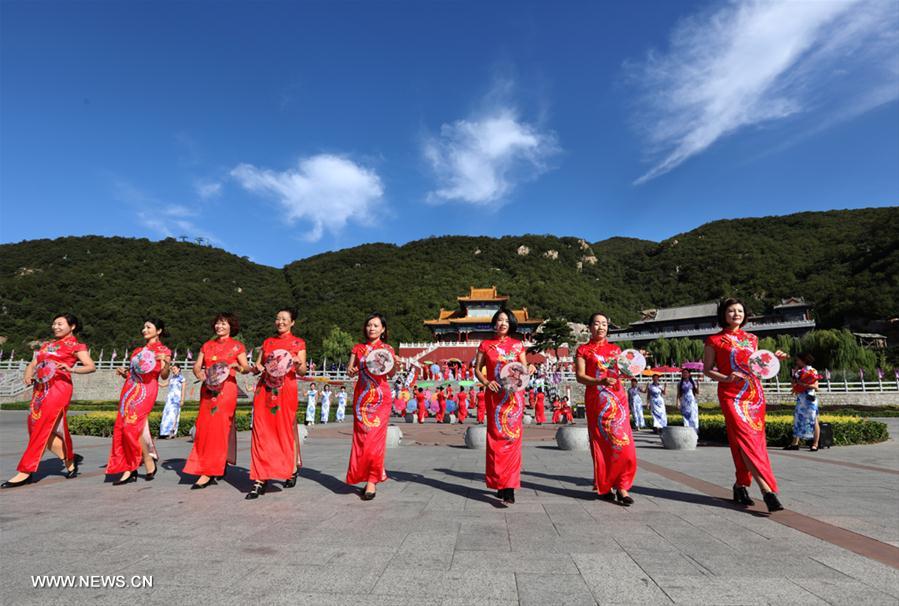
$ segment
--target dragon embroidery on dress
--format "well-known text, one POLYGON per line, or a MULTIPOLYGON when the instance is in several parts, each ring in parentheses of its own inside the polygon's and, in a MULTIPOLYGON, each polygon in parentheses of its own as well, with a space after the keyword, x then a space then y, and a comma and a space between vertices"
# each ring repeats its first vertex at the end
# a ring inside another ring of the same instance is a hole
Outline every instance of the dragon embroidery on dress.
MULTIPOLYGON (((597 386, 600 406, 597 424, 600 432, 615 450, 620 450, 631 442, 627 431, 628 423, 627 408, 623 406, 615 392, 602 386, 597 386)), ((603 371, 608 372, 617 371, 617 359, 613 358, 607 361, 604 356, 594 351, 593 356, 597 366, 595 379, 600 379, 603 371)))
POLYGON ((365 363, 365 358, 374 348, 367 344, 365 344, 365 353, 358 361, 360 379, 363 383, 363 389, 355 404, 356 413, 366 431, 381 426, 381 420, 377 413, 383 402, 383 395, 377 381, 369 372, 365 363))
POLYGON ((754 431, 764 431, 763 401, 761 397, 761 387, 760 380, 749 370, 749 357, 755 349, 753 342, 746 336, 727 335, 723 338, 730 346, 730 363, 733 370, 743 377, 743 385, 733 400, 733 408, 738 417, 754 431))
MULTIPOLYGON (((508 440, 515 440, 521 436, 521 421, 523 413, 523 397, 521 393, 515 392, 511 393, 503 390, 503 397, 497 406, 494 419, 497 427, 504 438, 508 440)), ((496 343, 492 348, 498 353, 494 376, 499 377, 504 364, 516 361, 521 352, 520 343, 509 350, 496 343)))

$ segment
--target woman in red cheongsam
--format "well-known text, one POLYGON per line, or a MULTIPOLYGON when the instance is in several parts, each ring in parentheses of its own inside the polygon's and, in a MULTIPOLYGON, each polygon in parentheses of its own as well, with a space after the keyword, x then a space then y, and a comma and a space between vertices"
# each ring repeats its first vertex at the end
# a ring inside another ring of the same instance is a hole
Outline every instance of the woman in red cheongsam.
MULTIPOLYGON (((475 367, 476 375, 479 381, 486 386, 487 437, 486 448, 486 469, 485 478, 487 487, 497 490, 496 496, 508 504, 515 503, 514 490, 520 487, 520 473, 522 461, 521 441, 524 404, 524 392, 506 392, 498 381, 502 367, 510 362, 519 362, 527 366, 525 351, 521 342, 511 337, 517 330, 517 320, 510 310, 502 307, 492 318, 495 339, 482 341, 479 347, 475 367)), ((533 367, 529 367, 529 372, 533 373, 533 367)))
MULTIPOLYGON (((728 297, 718 307, 718 322, 722 331, 707 338, 704 355, 704 374, 718 382, 719 403, 725 418, 727 436, 736 471, 736 482, 733 487, 733 500, 742 505, 753 505, 754 501, 750 498, 747 490, 753 477, 758 483, 769 511, 778 511, 784 509, 777 496, 777 482, 770 465, 766 444, 765 421, 766 401, 761 382, 749 369, 749 357, 757 349, 758 337, 741 330, 748 318, 743 301, 728 297)), ((788 357, 779 351, 775 354, 780 358, 788 357)))
POLYGON ((608 327, 608 317, 601 313, 593 313, 588 324, 591 335, 591 340, 577 349, 576 360, 576 380, 585 386, 585 400, 587 420, 594 471, 594 488, 602 499, 628 506, 634 502, 628 491, 632 486, 637 467, 635 448, 630 426, 628 401, 624 387, 620 379, 617 362, 621 349, 607 341, 608 327))
POLYGON ((296 415, 298 404, 297 375, 306 373, 306 346, 304 340, 292 334, 297 313, 295 309, 287 308, 278 311, 275 320, 276 335, 265 340, 260 353, 252 369, 255 374, 262 375, 256 386, 253 407, 250 477, 255 483, 245 499, 254 499, 265 493, 269 479, 282 479, 286 488, 295 487, 298 470, 299 439, 297 433, 296 415), (282 356, 289 361, 289 369, 283 376, 267 375, 267 369, 276 369, 282 356))
POLYGON ((132 352, 129 369, 120 368, 116 369, 117 374, 126 379, 120 395, 119 409, 114 426, 110 453, 105 474, 123 474, 113 485, 117 486, 136 481, 138 468, 142 459, 146 469, 145 479, 149 481, 155 478, 157 466, 151 453, 155 453, 155 447, 148 429, 148 417, 156 401, 159 378, 167 379, 170 371, 171 361, 171 352, 160 340, 165 328, 162 320, 150 319, 144 322, 142 330, 146 345, 137 348, 132 352))
POLYGON ((546 422, 545 407, 545 395, 542 387, 537 389, 537 393, 535 399, 535 421, 537 425, 541 425, 546 422))
POLYGON ((386 439, 391 410, 391 389, 388 380, 395 369, 381 375, 366 365, 375 350, 385 350, 395 359, 393 348, 383 341, 387 336, 387 325, 385 317, 379 313, 373 313, 366 320, 364 327, 365 343, 356 344, 352 350, 347 367, 347 375, 351 377, 358 376, 353 394, 353 438, 346 480, 348 484, 366 483, 360 494, 363 500, 372 500, 376 494, 376 484, 387 480, 384 462, 386 451, 386 439))
POLYGON ((215 478, 225 475, 226 463, 236 464, 236 432, 233 424, 238 394, 235 372, 247 373, 249 369, 245 348, 243 344, 233 338, 240 331, 237 317, 230 313, 218 313, 211 325, 217 337, 206 342, 202 347, 193 368, 194 376, 205 384, 201 388, 199 412, 195 427, 194 446, 184 467, 183 473, 200 476, 191 489, 201 489, 215 483, 215 478), (217 365, 223 365, 227 371, 227 378, 223 383, 212 386, 207 383, 207 373, 215 372, 217 365))
POLYGON ((18 473, 8 481, 3 483, 0 488, 10 488, 24 485, 32 481, 32 475, 37 469, 44 450, 49 450, 65 463, 67 478, 76 478, 81 457, 73 452, 72 442, 66 420, 66 411, 72 396, 73 388, 71 374, 88 374, 94 372, 95 366, 89 355, 86 345, 77 341, 74 335, 82 328, 76 317, 71 314, 62 314, 55 317, 51 327, 55 340, 42 345, 25 370, 23 381, 26 385, 34 385, 27 423, 29 438, 28 445, 17 467, 18 473))
POLYGON ((477 423, 483 425, 485 421, 486 411, 486 394, 484 388, 478 387, 475 397, 476 399, 476 407, 477 423))

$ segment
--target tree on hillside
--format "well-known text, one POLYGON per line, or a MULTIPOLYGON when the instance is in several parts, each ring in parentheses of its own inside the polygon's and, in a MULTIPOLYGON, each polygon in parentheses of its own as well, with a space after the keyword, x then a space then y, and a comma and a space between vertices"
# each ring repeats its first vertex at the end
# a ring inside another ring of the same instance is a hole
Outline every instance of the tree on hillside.
POLYGON ((335 362, 340 363, 348 359, 354 344, 353 337, 347 332, 335 325, 333 325, 330 332, 322 341, 322 351, 324 359, 331 360, 335 362))
POLYGON ((576 341, 574 334, 569 325, 567 320, 563 318, 552 318, 543 323, 540 328, 534 336, 534 345, 527 350, 531 353, 540 353, 551 349, 553 353, 558 358, 558 348, 564 344, 574 345, 576 341))

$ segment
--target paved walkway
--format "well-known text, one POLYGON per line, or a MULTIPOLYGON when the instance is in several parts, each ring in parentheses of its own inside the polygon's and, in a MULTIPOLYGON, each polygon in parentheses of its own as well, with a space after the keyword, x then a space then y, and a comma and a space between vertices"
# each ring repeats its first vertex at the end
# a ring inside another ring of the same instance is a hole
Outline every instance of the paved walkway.
MULTIPOLYGON (((343 482, 349 449, 348 426, 315 427, 303 448, 305 467, 297 488, 274 487, 258 501, 246 501, 249 434, 239 436, 239 464, 220 485, 193 492, 180 472, 191 445, 183 439, 158 442, 164 465, 156 480, 114 487, 103 481, 109 439, 75 437, 76 448, 86 459, 79 479, 63 480, 58 462, 46 458, 35 485, 0 492, 0 579, 3 604, 51 603, 96 604, 140 603, 437 605, 492 604, 898 604, 899 600, 899 445, 895 440, 879 445, 834 448, 816 453, 771 451, 787 511, 768 516, 761 507, 739 511, 724 499, 734 478, 728 449, 708 446, 693 452, 666 452, 651 433, 638 436, 639 471, 630 509, 598 501, 591 492, 592 472, 588 453, 559 451, 550 439, 555 427, 527 427, 522 488, 513 507, 500 506, 483 485, 483 452, 462 448, 462 427, 402 425, 405 445, 387 452, 391 481, 381 485, 376 500, 363 503, 343 482), (32 589, 31 575, 153 575, 153 588, 93 589, 32 589)), ((24 412, 1 412, 0 417, 0 476, 10 477, 24 445, 24 412)), ((899 423, 890 421, 892 435, 899 435, 899 423)))

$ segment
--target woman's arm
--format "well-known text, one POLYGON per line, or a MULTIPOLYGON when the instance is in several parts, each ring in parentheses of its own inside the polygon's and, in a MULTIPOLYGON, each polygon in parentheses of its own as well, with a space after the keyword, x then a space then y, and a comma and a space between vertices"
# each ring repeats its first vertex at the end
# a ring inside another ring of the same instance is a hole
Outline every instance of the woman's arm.
POLYGON ((87 351, 77 351, 76 356, 81 365, 80 367, 66 367, 73 374, 89 374, 95 372, 96 368, 95 364, 87 351))
POLYGON ((348 377, 354 377, 358 375, 358 369, 357 365, 356 354, 351 352, 347 365, 346 373, 348 377))
POLYGON ((203 368, 204 356, 202 349, 198 354, 197 359, 193 367, 192 371, 196 378, 200 381, 205 381, 206 377, 205 372, 203 368))
POLYGON ((307 353, 305 349, 298 352, 295 359, 296 369, 297 374, 304 377, 308 369, 307 360, 307 353))
POLYGON ((475 374, 479 381, 489 389, 494 392, 498 392, 501 390, 501 386, 495 381, 489 381, 488 379, 482 371, 484 366, 485 356, 483 352, 479 351, 476 358, 475 374))
POLYGON ((602 380, 591 377, 586 374, 586 362, 582 356, 576 356, 576 381, 586 386, 597 386, 601 384, 604 384, 602 380))
POLYGON ((709 345, 706 345, 704 350, 703 363, 703 374, 715 381, 722 382, 726 382, 731 380, 729 376, 718 371, 715 367, 715 351, 713 347, 709 345))

